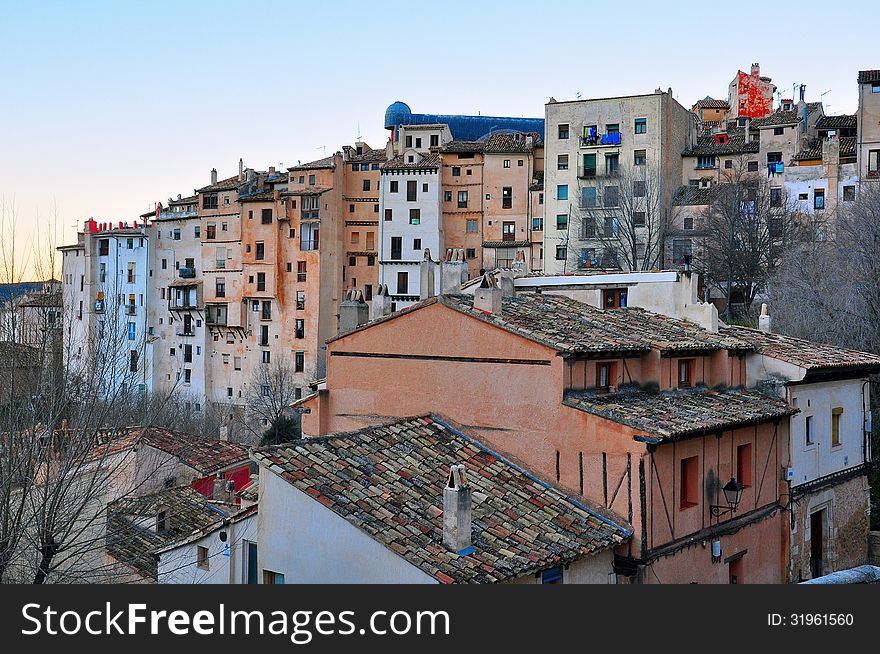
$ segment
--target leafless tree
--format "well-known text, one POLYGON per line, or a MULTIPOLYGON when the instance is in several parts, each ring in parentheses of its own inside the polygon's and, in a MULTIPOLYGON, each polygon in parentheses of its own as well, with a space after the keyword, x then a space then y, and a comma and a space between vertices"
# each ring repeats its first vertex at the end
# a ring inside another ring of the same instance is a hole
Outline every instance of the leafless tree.
POLYGON ((802 247, 786 253, 770 284, 769 293, 776 328, 785 333, 809 339, 880 354, 880 185, 867 182, 860 186, 857 200, 849 207, 839 209, 834 223, 802 247))
POLYGON ((253 373, 249 384, 245 420, 245 428, 253 435, 262 439, 270 429, 289 433, 291 429, 298 430, 299 416, 290 408, 296 397, 296 385, 293 368, 287 362, 277 357, 275 362, 270 364, 259 364, 253 373))
POLYGON ((575 253, 579 257, 578 268, 596 264, 604 268, 618 268, 631 271, 651 270, 660 267, 664 230, 669 207, 664 194, 659 167, 647 164, 641 165, 625 165, 603 171, 579 171, 580 176, 587 180, 581 187, 577 205, 578 235, 583 251, 575 253))
POLYGON ((774 186, 760 175, 748 173, 745 161, 739 161, 729 170, 725 170, 721 182, 712 187, 701 220, 705 236, 698 256, 693 259, 693 266, 705 274, 707 285, 726 301, 722 316, 728 320, 736 319, 739 312, 749 312, 757 296, 766 291, 768 280, 777 267, 783 254, 804 240, 804 225, 782 185, 774 186))

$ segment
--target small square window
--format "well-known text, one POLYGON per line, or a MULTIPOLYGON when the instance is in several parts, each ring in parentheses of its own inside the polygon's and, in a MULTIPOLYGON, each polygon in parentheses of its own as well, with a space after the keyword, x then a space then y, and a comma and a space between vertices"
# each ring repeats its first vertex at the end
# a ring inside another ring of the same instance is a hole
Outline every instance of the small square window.
POLYGON ((207 547, 201 546, 197 546, 197 564, 199 568, 204 569, 209 569, 209 552, 207 547))
POLYGON ((558 139, 569 139, 569 124, 560 124, 558 127, 558 139))

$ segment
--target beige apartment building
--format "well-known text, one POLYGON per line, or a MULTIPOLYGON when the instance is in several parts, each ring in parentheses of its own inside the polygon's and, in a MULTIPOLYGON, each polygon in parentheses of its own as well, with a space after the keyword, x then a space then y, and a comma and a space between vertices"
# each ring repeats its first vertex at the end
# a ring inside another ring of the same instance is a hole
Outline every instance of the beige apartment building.
POLYGON ((553 274, 576 272, 593 268, 614 269, 627 266, 614 253, 623 206, 630 206, 629 216, 635 236, 632 246, 636 258, 656 247, 663 227, 655 223, 667 219, 681 164, 681 152, 687 145, 695 128, 694 115, 673 98, 671 89, 665 92, 658 89, 650 94, 559 102, 552 98, 545 107, 544 222, 544 271, 553 274), (638 202, 645 201, 645 188, 653 188, 657 206, 653 220, 639 215, 638 202))
POLYGON ((858 73, 859 101, 857 115, 858 142, 857 147, 858 171, 862 181, 880 181, 880 70, 865 70, 858 73))

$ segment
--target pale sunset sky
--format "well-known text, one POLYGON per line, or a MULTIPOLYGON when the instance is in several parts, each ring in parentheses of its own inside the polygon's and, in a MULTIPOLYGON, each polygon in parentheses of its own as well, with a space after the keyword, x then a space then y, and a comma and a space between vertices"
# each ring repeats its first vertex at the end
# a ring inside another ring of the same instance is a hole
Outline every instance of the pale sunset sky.
POLYGON ((385 146, 384 111, 393 100, 405 100, 415 113, 484 114, 541 117, 549 95, 560 100, 642 93, 672 86, 675 98, 686 107, 708 95, 723 99, 734 73, 756 61, 787 98, 794 83, 806 83, 808 101, 823 99, 828 114, 852 113, 857 105, 856 71, 880 66, 874 1, 732 3, 543 1, 349 2, 89 2, 31 2, 4 2, 0 47, 3 87, 0 115, 0 202, 7 210, 4 238, 8 239, 10 208, 14 203, 20 252, 46 242, 47 224, 55 207, 58 215, 58 244, 74 242, 77 228, 91 215, 100 221, 132 220, 155 203, 208 184, 212 166, 222 178, 236 173, 238 158, 257 170, 316 159, 355 141, 359 132, 372 147, 385 146))

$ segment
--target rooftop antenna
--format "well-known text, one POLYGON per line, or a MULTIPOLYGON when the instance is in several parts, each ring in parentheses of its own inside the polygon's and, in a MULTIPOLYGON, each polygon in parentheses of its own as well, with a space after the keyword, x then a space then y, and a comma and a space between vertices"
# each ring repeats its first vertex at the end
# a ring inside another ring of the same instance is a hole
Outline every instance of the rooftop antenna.
POLYGON ((325 157, 326 155, 326 145, 321 145, 323 146, 319 146, 315 149, 321 149, 325 157))
POLYGON ((575 95, 576 95, 576 99, 581 99, 582 94, 579 90, 575 95))
POLYGON ((357 123, 357 140, 358 142, 362 141, 362 135, 359 120, 357 123))

